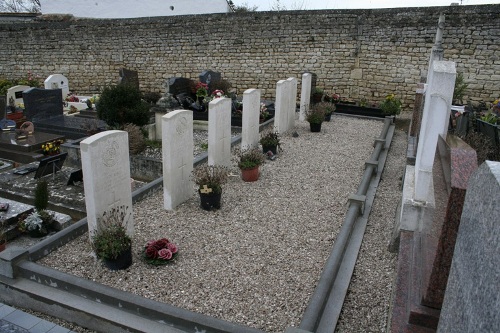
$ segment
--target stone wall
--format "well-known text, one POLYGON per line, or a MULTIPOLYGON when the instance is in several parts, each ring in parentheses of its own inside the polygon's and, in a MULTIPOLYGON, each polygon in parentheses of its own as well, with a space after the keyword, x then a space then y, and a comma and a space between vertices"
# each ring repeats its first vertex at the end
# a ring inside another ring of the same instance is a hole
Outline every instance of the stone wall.
POLYGON ((63 15, 59 20, 43 18, 33 22, 12 24, 0 21, 0 76, 7 78, 26 77, 28 70, 45 78, 52 73, 61 73, 69 78, 71 90, 83 95, 100 92, 101 87, 117 83, 119 67, 138 70, 142 90, 163 92, 165 79, 175 76, 195 78, 205 69, 222 72, 240 95, 248 88, 260 88, 264 97, 273 98, 277 81, 292 76, 300 78, 301 73, 308 71, 317 74, 317 86, 355 100, 365 98, 371 103, 378 103, 390 92, 402 97, 405 108, 410 112, 415 96, 416 85, 426 73, 440 12, 446 13, 446 26, 444 32, 445 58, 456 62, 458 71, 463 72, 469 88, 465 99, 491 101, 498 97, 500 77, 499 47, 500 33, 500 5, 466 6, 361 10, 337 10, 239 13, 129 19, 69 19, 63 15))

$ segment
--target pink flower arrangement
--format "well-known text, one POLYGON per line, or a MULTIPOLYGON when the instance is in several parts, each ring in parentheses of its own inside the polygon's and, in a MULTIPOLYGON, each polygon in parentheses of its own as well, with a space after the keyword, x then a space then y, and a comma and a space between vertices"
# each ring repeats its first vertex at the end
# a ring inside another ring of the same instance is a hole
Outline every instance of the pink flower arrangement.
POLYGON ((162 265, 166 264, 171 261, 176 257, 178 253, 178 249, 176 245, 165 238, 160 239, 148 241, 144 247, 144 257, 147 262, 154 265, 162 265))
POLYGON ((224 91, 217 89, 218 90, 214 90, 212 93, 213 98, 218 98, 225 97, 224 92, 224 91))

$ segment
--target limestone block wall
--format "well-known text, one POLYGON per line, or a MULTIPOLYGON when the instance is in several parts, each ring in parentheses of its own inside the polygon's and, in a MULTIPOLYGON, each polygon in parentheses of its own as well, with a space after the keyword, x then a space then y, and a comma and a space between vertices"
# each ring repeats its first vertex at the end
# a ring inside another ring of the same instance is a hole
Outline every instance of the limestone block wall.
POLYGON ((82 95, 96 93, 103 87, 118 82, 118 68, 124 67, 138 71, 142 91, 164 92, 164 81, 170 77, 181 76, 195 79, 205 68, 222 72, 240 95, 248 88, 260 88, 264 97, 273 99, 277 81, 292 76, 299 78, 299 92, 301 74, 306 71, 316 73, 316 84, 327 92, 336 93, 354 100, 364 98, 371 103, 379 103, 388 93, 394 93, 402 98, 405 108, 410 111, 414 101, 416 85, 426 73, 440 11, 447 15, 444 36, 445 60, 455 61, 469 84, 466 99, 491 101, 499 96, 500 68, 499 52, 500 28, 500 5, 466 6, 364 10, 334 10, 238 13, 123 19, 39 19, 33 22, 0 23, 0 78, 24 78, 29 70, 45 79, 49 74, 60 73, 69 78, 70 89, 82 95))

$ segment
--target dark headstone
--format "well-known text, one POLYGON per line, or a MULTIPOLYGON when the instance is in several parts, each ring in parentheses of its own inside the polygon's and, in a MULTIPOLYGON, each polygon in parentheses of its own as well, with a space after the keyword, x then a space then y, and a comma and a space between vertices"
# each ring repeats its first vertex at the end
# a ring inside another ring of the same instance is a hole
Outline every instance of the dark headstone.
POLYGON ((209 89, 209 93, 210 92, 214 90, 212 87, 213 82, 221 81, 222 77, 221 73, 212 71, 210 70, 204 70, 199 76, 199 81, 208 85, 209 89))
POLYGON ((23 92, 23 97, 25 108, 24 115, 29 121, 46 119, 63 115, 63 106, 62 93, 61 89, 47 89, 31 88, 23 92))
POLYGON ((0 120, 6 118, 6 109, 7 105, 6 96, 0 96, 0 120))
POLYGON ((195 97, 193 90, 195 86, 195 83, 190 79, 185 78, 181 77, 172 77, 167 80, 167 87, 168 91, 166 91, 176 97, 180 94, 185 94, 190 97, 193 98, 195 97))
POLYGON ((120 85, 129 85, 139 90, 139 81, 138 72, 133 70, 129 70, 124 68, 120 68, 119 73, 120 77, 119 82, 120 85))
POLYGON ((499 295, 500 259, 500 225, 499 221, 500 207, 498 200, 500 193, 500 162, 485 161, 470 178, 454 253, 445 296, 439 321, 438 332, 498 332, 500 327, 499 295))

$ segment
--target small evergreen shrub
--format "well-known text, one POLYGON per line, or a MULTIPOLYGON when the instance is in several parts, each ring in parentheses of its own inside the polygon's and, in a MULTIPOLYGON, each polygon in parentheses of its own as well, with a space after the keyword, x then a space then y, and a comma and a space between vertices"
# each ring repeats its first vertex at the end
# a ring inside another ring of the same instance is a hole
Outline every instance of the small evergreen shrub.
POLYGON ((34 199, 34 203, 35 209, 39 212, 47 209, 49 197, 49 193, 48 186, 47 182, 44 180, 40 180, 37 184, 35 188, 34 199))
POLYGON ((141 99, 142 95, 141 92, 132 86, 128 85, 118 85, 116 86, 104 88, 97 103, 97 114, 100 119, 105 121, 109 126, 122 127, 127 123, 131 123, 141 127, 145 125, 149 122, 149 105, 141 99))

